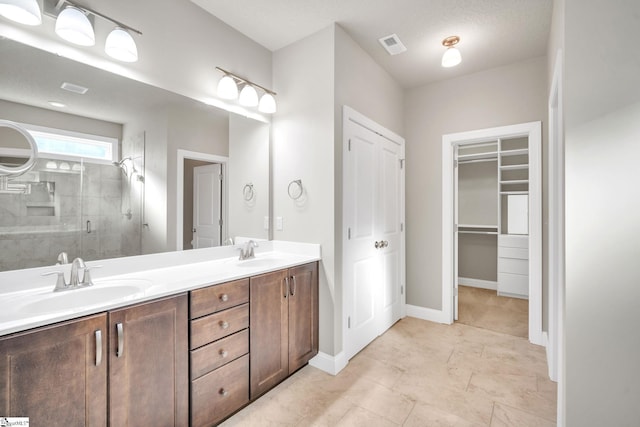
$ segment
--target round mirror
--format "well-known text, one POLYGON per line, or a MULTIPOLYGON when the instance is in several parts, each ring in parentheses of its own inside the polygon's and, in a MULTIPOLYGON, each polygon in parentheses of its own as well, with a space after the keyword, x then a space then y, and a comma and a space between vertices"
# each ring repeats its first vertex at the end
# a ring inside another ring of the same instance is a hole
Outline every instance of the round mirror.
POLYGON ((0 176, 16 176, 24 173, 31 169, 35 164, 37 159, 37 147, 32 135, 19 125, 13 122, 5 120, 0 120, 0 176))

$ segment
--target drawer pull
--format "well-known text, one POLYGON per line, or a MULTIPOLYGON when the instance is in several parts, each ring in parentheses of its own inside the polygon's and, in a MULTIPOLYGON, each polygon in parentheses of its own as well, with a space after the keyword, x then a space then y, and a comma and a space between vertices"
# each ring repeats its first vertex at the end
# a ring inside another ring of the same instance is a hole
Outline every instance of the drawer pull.
POLYGON ((222 388, 219 390, 219 394, 223 396, 227 396, 228 395, 228 391, 226 389, 222 388))
POLYGON ((219 324, 222 329, 228 329, 230 325, 229 324, 227 321, 220 321, 219 324))
POLYGON ((228 294, 225 293, 220 296, 220 300, 223 302, 227 302, 229 299, 229 298, 228 294))
POLYGON ((219 352, 219 353, 222 358, 226 358, 228 356, 228 352, 226 350, 222 349, 219 352))
POLYGON ((117 346, 116 355, 118 358, 123 356, 124 350, 124 337, 123 324, 118 322, 116 326, 117 330, 117 346))
POLYGON ((95 365, 98 366, 101 364, 102 358, 102 335, 101 330, 96 330, 95 332, 96 346, 96 360, 95 365))

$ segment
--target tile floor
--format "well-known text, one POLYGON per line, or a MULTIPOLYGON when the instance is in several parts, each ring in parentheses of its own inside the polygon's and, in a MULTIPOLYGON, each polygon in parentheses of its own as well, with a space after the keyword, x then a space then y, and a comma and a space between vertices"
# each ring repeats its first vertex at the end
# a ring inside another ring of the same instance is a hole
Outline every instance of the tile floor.
POLYGON ((463 324, 442 325, 407 317, 403 319, 354 357, 345 369, 334 377, 310 366, 305 367, 255 402, 225 422, 224 426, 501 426, 554 426, 556 413, 556 384, 548 379, 544 348, 529 344, 526 339, 463 324))
POLYGON ((528 300, 499 296, 495 290, 490 290, 464 286, 459 286, 459 322, 469 325, 526 338, 528 337, 528 300))

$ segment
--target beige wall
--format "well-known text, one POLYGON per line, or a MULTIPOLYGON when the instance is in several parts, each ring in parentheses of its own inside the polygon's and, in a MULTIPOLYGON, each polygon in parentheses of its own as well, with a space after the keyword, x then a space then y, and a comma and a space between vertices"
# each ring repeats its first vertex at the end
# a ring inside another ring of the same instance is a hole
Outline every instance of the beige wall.
POLYGON ((442 185, 442 135, 451 133, 539 120, 546 121, 546 58, 542 57, 429 85, 405 91, 405 135, 407 142, 406 154, 407 214, 407 304, 440 310, 442 295, 442 241, 441 237, 442 223, 441 213, 442 185))
POLYGON ((566 224, 566 302, 565 325, 566 353, 566 426, 637 426, 640 419, 640 335, 637 328, 640 323, 640 279, 638 213, 640 209, 640 170, 636 164, 640 153, 640 58, 634 45, 619 41, 640 39, 640 3, 634 0, 607 2, 566 0, 565 24, 566 224))

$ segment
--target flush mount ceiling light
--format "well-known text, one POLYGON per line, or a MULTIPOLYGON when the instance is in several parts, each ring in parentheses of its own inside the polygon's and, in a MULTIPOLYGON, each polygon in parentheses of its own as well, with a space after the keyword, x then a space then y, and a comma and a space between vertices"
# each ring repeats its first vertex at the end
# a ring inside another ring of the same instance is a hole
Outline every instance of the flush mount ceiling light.
POLYGON ((451 36, 446 38, 442 41, 442 45, 446 47, 447 49, 443 55, 441 63, 442 67, 449 68, 458 65, 461 61, 461 55, 459 51, 455 46, 460 40, 459 36, 451 36))
POLYGON ((55 26, 55 32, 63 39, 75 44, 82 46, 93 46, 95 43, 95 35, 93 27, 89 19, 84 11, 72 5, 68 5, 59 13, 55 26))
POLYGON ((41 12, 37 0, 0 0, 0 15, 15 22, 31 26, 40 25, 42 22, 41 12))
POLYGON ((218 83, 217 88, 218 98, 233 100, 237 99, 242 106, 253 107, 258 106, 258 110, 263 113, 270 114, 277 112, 275 97, 276 93, 257 84, 236 75, 219 67, 216 67, 217 70, 221 71, 224 75, 218 83), (257 89, 263 90, 264 94, 258 99, 257 89), (238 94, 238 85, 243 85, 239 95, 238 94))
POLYGON ((138 59, 137 47, 130 33, 122 27, 116 26, 107 37, 105 44, 105 52, 110 56, 124 62, 136 62, 138 59))

